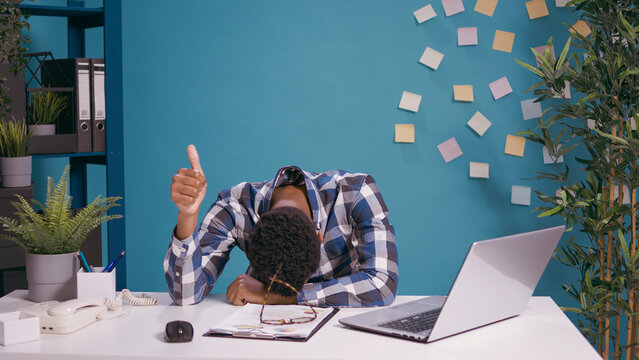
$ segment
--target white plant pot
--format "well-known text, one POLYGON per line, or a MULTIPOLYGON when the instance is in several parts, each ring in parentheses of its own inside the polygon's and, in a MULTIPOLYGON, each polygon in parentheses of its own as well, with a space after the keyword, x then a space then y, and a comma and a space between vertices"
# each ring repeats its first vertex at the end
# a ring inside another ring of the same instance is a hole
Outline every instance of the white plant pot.
POLYGON ((32 131, 32 135, 35 136, 40 136, 55 135, 55 124, 37 124, 35 125, 29 125, 29 131, 32 131))
POLYGON ((32 161, 32 156, 26 156, 24 157, 0 157, 0 174, 2 187, 25 187, 31 185, 32 161))

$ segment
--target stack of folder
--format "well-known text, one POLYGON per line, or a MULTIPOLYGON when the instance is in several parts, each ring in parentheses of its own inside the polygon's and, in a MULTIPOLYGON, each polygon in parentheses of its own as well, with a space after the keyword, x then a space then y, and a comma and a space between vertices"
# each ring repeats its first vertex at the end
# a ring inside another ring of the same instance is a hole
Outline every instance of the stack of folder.
POLYGON ((105 66, 104 59, 73 58, 67 59, 46 60, 42 63, 41 72, 42 85, 49 87, 73 87, 73 107, 71 117, 73 121, 67 128, 60 128, 61 133, 75 133, 77 144, 76 152, 90 152, 105 151, 106 145, 105 137, 106 117, 105 94, 105 66))

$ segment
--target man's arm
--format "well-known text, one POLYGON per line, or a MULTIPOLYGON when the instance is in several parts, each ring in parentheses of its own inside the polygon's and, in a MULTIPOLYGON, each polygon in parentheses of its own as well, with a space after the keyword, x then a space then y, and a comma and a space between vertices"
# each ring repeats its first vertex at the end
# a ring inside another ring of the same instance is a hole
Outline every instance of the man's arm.
POLYGON ((352 236, 358 240, 356 247, 359 259, 359 271, 347 276, 328 280, 323 282, 306 284, 301 294, 312 304, 334 306, 369 306, 388 305, 393 302, 397 292, 398 278, 398 259, 393 228, 387 218, 388 210, 376 184, 371 176, 367 176, 363 183, 359 193, 354 200, 351 216, 355 224, 352 236))
POLYGON ((236 244, 232 231, 234 224, 234 219, 231 207, 219 197, 217 201, 206 214, 199 232, 180 241, 174 234, 164 261, 164 270, 169 294, 177 305, 188 305, 198 303, 208 295, 228 260, 229 253, 236 244))
POLYGON ((186 150, 192 169, 181 168, 173 177, 171 187, 171 198, 178 209, 177 225, 174 230, 173 237, 165 258, 164 267, 169 293, 176 304, 185 305, 196 303, 208 295, 227 261, 229 253, 236 243, 234 238, 230 235, 235 223, 231 207, 219 197, 215 204, 210 208, 202 223, 199 233, 195 234, 200 207, 206 194, 207 183, 195 146, 189 145, 186 150))

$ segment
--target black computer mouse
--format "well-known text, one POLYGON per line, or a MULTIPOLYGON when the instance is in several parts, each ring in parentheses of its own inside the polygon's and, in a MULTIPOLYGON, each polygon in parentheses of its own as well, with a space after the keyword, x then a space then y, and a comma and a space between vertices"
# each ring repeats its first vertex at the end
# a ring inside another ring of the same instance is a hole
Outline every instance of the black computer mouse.
POLYGON ((165 340, 168 342, 191 342, 193 335, 193 328, 191 324, 186 321, 178 320, 167 323, 165 329, 165 340))

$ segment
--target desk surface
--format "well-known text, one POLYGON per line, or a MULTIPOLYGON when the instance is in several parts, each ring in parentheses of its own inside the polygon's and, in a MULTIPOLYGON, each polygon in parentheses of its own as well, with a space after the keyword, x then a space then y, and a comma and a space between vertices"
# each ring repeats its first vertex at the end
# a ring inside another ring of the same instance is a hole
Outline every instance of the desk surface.
MULTIPOLYGON (((96 322, 72 334, 62 335, 42 334, 39 341, 0 347, 0 359, 94 359, 98 360, 129 359, 319 359, 487 359, 575 359, 584 360, 601 358, 550 297, 532 297, 524 312, 520 316, 429 344, 418 343, 349 329, 338 323, 339 318, 371 309, 344 308, 306 343, 207 337, 200 336, 212 325, 238 308, 228 304, 222 294, 211 295, 198 305, 182 307, 173 305, 167 293, 151 293, 160 300, 160 305, 151 307, 131 307, 128 313, 119 318, 96 322), (174 320, 186 320, 193 323, 195 334, 191 343, 164 343, 163 332, 166 323, 174 320)), ((0 299, 0 312, 12 311, 28 303, 26 290, 18 290, 0 299)), ((399 296, 395 302, 397 304, 418 298, 414 296, 399 296)))

